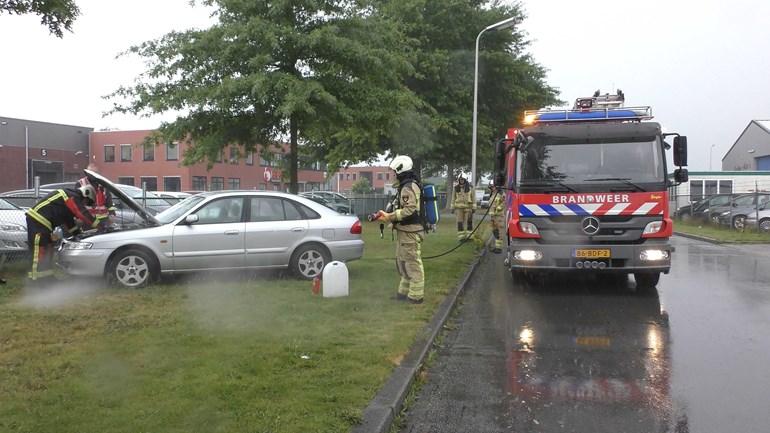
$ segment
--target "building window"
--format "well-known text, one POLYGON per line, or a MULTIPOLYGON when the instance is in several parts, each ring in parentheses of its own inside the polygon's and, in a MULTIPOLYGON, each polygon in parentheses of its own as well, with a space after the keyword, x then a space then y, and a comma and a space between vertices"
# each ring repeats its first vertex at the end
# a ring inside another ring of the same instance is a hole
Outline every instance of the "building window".
POLYGON ((224 153, 223 149, 220 149, 217 154, 216 157, 215 162, 218 163, 222 163, 223 159, 223 153, 224 153))
POLYGON ((144 187, 148 191, 158 191, 157 177, 140 177, 140 183, 139 187, 144 187))
POLYGON ((120 145, 121 155, 121 162, 128 162, 132 161, 132 146, 129 144, 122 144, 120 145))
POLYGON ((345 176, 345 180, 348 180, 349 182, 350 178, 350 173, 346 173, 345 176))
POLYGON ((722 194, 732 194, 733 182, 732 180, 719 180, 719 193, 722 194))
POLYGON ((704 183, 704 193, 705 197, 710 197, 713 195, 717 194, 717 190, 718 186, 717 180, 706 180, 704 183))
POLYGON ((192 176, 192 190, 195 191, 206 191, 207 177, 205 176, 192 176))
POLYGON ((254 155, 253 151, 249 151, 247 154, 246 160, 246 164, 249 165, 254 165, 254 155))
POLYGON ((386 180, 389 180, 390 178, 390 173, 386 173, 386 180))
POLYGON ((212 177, 211 180, 211 191, 219 191, 224 189, 224 178, 222 177, 212 177))
POLYGON ((229 178, 228 181, 228 189, 235 190, 241 189, 240 188, 240 178, 229 178))
POLYGON ((344 180, 344 176, 341 172, 339 175, 339 181, 343 181, 344 180))
POLYGON ((356 181, 357 175, 358 174, 353 173, 352 178, 353 181, 356 181))
POLYGON ((178 160, 179 156, 179 147, 178 143, 174 142, 171 142, 166 144, 166 160, 178 160))
POLYGON ((236 147, 230 147, 230 155, 229 160, 230 164, 237 164, 239 163, 239 159, 238 150, 236 147))
POLYGON ((691 180, 690 183, 690 201, 694 202, 699 201, 703 198, 703 180, 691 180))
POLYGON ((134 186, 134 177, 119 177, 117 178, 117 182, 118 184, 129 185, 134 186))
POLYGON ((104 145, 104 162, 114 162, 115 160, 115 146, 113 145, 104 145))
POLYGON ((383 180, 384 178, 384 173, 380 172, 378 173, 377 174, 377 180, 383 180))
POLYGON ((181 178, 177 176, 175 177, 164 177, 164 191, 176 192, 181 191, 181 178))
POLYGON ((142 147, 144 147, 143 152, 143 161, 154 161, 154 156, 155 146, 150 144, 146 144, 142 147))

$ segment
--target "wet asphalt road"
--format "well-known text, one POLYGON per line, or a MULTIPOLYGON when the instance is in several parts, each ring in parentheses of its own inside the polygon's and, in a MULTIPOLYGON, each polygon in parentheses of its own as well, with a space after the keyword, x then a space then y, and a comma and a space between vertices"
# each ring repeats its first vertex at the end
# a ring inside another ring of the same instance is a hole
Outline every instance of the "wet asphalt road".
POLYGON ((485 432, 770 432, 770 246, 731 247, 714 245, 677 237, 673 241, 677 249, 671 274, 662 276, 657 292, 636 293, 633 278, 600 281, 570 277, 548 282, 543 288, 515 286, 500 257, 490 254, 477 271, 427 373, 427 381, 408 412, 404 432, 416 433, 485 432))

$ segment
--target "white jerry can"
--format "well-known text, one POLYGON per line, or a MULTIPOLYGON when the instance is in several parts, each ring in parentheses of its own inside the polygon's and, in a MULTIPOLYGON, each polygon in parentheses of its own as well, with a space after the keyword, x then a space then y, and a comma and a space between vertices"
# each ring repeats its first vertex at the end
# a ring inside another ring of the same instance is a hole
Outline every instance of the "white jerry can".
POLYGON ((322 275, 322 289, 323 297, 340 297, 349 295, 348 270, 345 264, 339 261, 332 261, 325 266, 322 275))

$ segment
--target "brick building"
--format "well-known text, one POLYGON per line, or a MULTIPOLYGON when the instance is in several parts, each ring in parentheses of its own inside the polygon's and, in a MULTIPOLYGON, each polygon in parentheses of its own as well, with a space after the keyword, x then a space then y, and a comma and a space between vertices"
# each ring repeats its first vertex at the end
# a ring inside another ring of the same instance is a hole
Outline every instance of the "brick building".
POLYGON ((387 166, 368 166, 366 167, 350 167, 342 169, 335 174, 333 187, 335 191, 346 193, 350 192, 354 183, 363 178, 367 179, 377 193, 393 191, 391 185, 395 179, 392 170, 387 166))
MULTIPOLYGON (((136 131, 95 131, 90 134, 89 150, 91 162, 95 163, 100 173, 117 183, 133 185, 141 187, 144 182, 148 190, 167 191, 199 191, 233 189, 288 190, 288 179, 282 179, 281 160, 284 155, 276 151, 268 157, 263 157, 259 154, 250 154, 239 157, 238 145, 227 147, 221 155, 221 160, 208 169, 205 163, 188 166, 182 164, 185 148, 185 143, 160 143, 152 147, 145 147, 142 143, 153 130, 138 130, 136 131)), ((300 192, 327 189, 323 163, 315 163, 301 165, 298 175, 300 192)))
POLYGON ((0 117, 0 188, 0 192, 33 187, 33 180, 37 175, 42 184, 77 180, 88 163, 88 138, 92 128, 4 117, 0 117))

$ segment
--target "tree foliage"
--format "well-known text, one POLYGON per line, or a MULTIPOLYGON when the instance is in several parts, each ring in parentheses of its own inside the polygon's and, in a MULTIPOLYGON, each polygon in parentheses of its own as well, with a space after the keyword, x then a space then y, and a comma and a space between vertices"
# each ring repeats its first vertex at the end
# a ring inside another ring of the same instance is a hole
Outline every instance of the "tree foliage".
POLYGON ((499 31, 487 32, 481 37, 479 65, 478 130, 478 165, 480 171, 491 169, 493 148, 492 143, 503 136, 507 128, 518 125, 524 109, 535 109, 556 103, 556 89, 546 84, 544 68, 537 64, 527 52, 528 42, 520 26, 525 17, 520 5, 495 1, 461 0, 388 0, 379 2, 382 14, 397 24, 409 44, 409 55, 415 71, 406 81, 407 86, 421 100, 419 121, 425 122, 421 129, 422 134, 416 134, 398 149, 422 160, 428 171, 441 172, 448 164, 462 169, 470 166, 473 96, 475 39, 479 32, 487 26, 511 17, 516 19, 514 27, 499 31))
POLYGON ((367 178, 362 177, 352 184, 351 191, 354 193, 360 194, 369 193, 373 191, 372 185, 367 178))
POLYGON ((19 15, 26 14, 35 14, 41 17, 41 24, 47 27, 51 33, 60 38, 63 37, 63 31, 66 30, 71 32, 73 23, 80 13, 79 9, 73 0, 0 0, 0 16, 4 13, 15 14, 19 15))
POLYGON ((169 33, 160 39, 129 48, 128 53, 143 57, 148 67, 133 86, 120 88, 110 96, 116 100, 113 111, 147 115, 172 111, 180 113, 175 121, 161 124, 157 134, 168 140, 185 140, 192 144, 185 156, 185 163, 212 162, 221 147, 231 144, 243 145, 244 153, 263 145, 290 143, 289 154, 290 190, 296 193, 299 144, 305 152, 323 156, 334 165, 372 153, 383 134, 403 111, 418 102, 404 86, 401 78, 411 66, 395 47, 400 46, 399 35, 388 22, 379 19, 367 8, 354 1, 300 0, 253 1, 249 0, 207 0, 206 4, 216 7, 217 24, 208 29, 169 33), (361 150, 352 158, 335 150, 340 142, 361 150))

